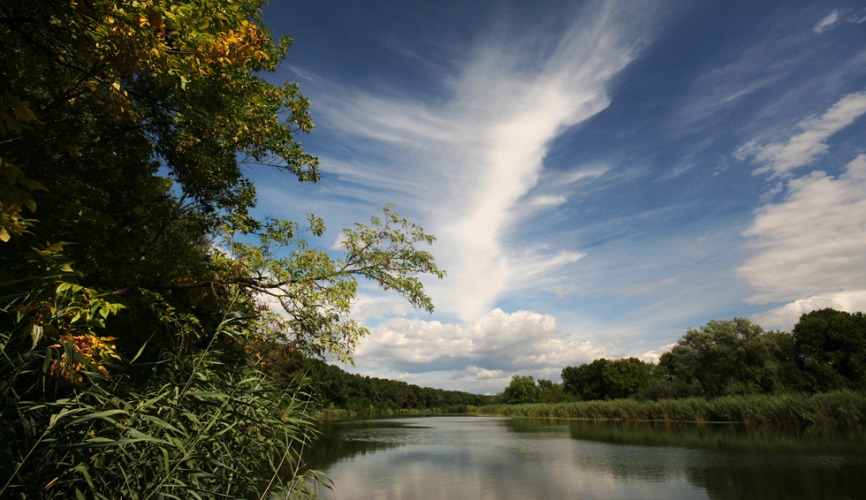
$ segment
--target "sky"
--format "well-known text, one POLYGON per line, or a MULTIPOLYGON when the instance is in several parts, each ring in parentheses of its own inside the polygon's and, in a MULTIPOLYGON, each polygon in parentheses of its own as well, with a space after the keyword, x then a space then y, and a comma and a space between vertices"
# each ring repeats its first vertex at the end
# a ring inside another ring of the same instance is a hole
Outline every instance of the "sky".
POLYGON ((311 186, 274 171, 250 171, 259 193, 259 214, 297 220, 313 212, 329 225, 322 244, 335 249, 341 228, 366 221, 388 202, 438 238, 431 250, 448 277, 424 281, 437 309, 432 314, 415 310, 399 297, 362 282, 352 316, 372 331, 358 346, 351 372, 432 387, 483 393, 500 393, 515 374, 559 381, 562 368, 605 358, 637 357, 652 362, 688 331, 710 321, 747 317, 767 329, 790 330, 802 314, 824 306, 849 311, 866 311, 866 7, 861 2, 807 1, 563 1, 271 0, 262 17, 275 35, 290 35, 295 41, 287 59, 269 80, 298 82, 309 103, 316 130, 298 139, 321 161, 322 182, 311 186))

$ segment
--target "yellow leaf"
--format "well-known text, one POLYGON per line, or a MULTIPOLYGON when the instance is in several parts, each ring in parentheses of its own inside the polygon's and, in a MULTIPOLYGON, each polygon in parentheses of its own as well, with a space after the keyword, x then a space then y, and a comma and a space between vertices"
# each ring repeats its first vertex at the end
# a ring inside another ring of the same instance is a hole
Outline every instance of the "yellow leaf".
POLYGON ((30 103, 29 101, 26 101, 15 98, 12 103, 15 116, 19 121, 23 122, 27 122, 36 120, 36 116, 29 107, 30 103))
POLYGON ((1 227, 0 228, 0 241, 4 242, 8 242, 9 241, 11 237, 10 235, 5 228, 1 227))

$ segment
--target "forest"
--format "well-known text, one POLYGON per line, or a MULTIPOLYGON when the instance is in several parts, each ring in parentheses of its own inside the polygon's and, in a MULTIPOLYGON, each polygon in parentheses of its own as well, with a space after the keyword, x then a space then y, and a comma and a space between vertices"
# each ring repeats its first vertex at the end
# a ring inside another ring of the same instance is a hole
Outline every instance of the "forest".
POLYGON ((278 384, 290 386, 298 380, 305 380, 328 417, 359 416, 429 413, 443 413, 452 414, 471 413, 479 406, 492 403, 496 400, 493 396, 480 395, 462 391, 437 389, 419 386, 402 381, 385 379, 349 373, 340 367, 312 357, 296 355, 283 358, 268 369, 278 384), (346 410, 341 412, 333 410, 346 410))
POLYGON ((797 393, 812 394, 841 390, 866 391, 866 313, 850 313, 827 308, 804 314, 791 332, 768 331, 744 318, 723 321, 713 320, 698 329, 689 329, 668 352, 662 354, 657 364, 645 362, 633 357, 613 360, 598 359, 586 364, 563 368, 561 385, 545 380, 536 381, 530 376, 516 375, 500 396, 499 403, 520 404, 542 402, 585 401, 633 398, 645 400, 797 393))
POLYGON ((319 181, 318 160, 304 151, 297 137, 312 130, 307 101, 294 83, 274 84, 266 78, 287 57, 291 38, 275 39, 260 18, 261 0, 0 1, 0 247, 0 497, 152 498, 255 497, 300 495, 310 483, 301 475, 301 452, 316 434, 315 409, 305 380, 273 378, 267 367, 290 354, 350 361, 355 343, 369 331, 348 316, 361 279, 399 295, 423 311, 434 307, 421 286, 421 275, 445 276, 426 249, 435 239, 389 206, 342 232, 340 258, 322 241, 326 222, 312 214, 301 222, 253 217, 257 190, 245 174, 254 169, 272 169, 306 184, 319 181))

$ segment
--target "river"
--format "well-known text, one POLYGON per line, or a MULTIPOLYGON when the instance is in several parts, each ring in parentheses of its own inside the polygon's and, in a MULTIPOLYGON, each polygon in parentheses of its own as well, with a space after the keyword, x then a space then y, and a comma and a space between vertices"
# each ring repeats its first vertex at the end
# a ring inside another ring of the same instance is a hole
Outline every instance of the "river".
POLYGON ((370 420, 326 421, 323 437, 308 458, 313 468, 323 471, 334 483, 333 490, 320 489, 320 497, 335 499, 648 499, 823 499, 866 498, 866 435, 862 432, 826 432, 814 429, 798 430, 751 429, 735 425, 677 425, 472 417, 422 417, 370 420))

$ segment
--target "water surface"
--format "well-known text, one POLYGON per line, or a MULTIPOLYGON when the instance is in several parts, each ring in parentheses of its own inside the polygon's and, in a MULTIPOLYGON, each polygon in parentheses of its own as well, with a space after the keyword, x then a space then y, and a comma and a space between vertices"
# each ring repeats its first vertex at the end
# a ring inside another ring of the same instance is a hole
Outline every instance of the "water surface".
POLYGON ((620 499, 729 499, 777 499, 866 498, 866 434, 859 432, 787 431, 745 428, 732 425, 675 425, 474 417, 421 417, 411 418, 328 422, 325 437, 316 447, 311 466, 326 473, 335 482, 333 491, 321 490, 321 498, 346 499, 620 499))

